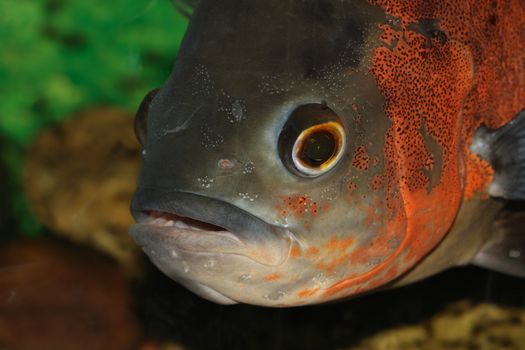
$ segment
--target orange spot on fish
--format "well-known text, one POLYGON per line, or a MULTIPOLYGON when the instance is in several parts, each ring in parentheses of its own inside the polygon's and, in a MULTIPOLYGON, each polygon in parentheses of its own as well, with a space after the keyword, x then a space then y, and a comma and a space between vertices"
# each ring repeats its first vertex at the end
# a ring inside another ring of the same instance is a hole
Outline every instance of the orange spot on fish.
POLYGON ((335 269, 338 266, 343 265, 347 265, 347 264, 350 260, 350 255, 346 253, 345 253, 336 258, 332 259, 329 263, 328 265, 328 269, 331 270, 335 269))
POLYGON ((307 251, 307 254, 310 255, 318 255, 320 251, 318 248, 314 247, 309 247, 307 251))
POLYGON ((284 209, 280 206, 282 205, 277 204, 275 208, 276 208, 277 212, 280 217, 284 218, 288 216, 288 212, 284 209))
POLYGON ((327 245, 330 250, 336 250, 337 248, 337 238, 336 236, 332 236, 330 240, 327 245))
POLYGON ((310 211, 313 216, 317 215, 318 211, 318 206, 317 202, 312 202, 310 205, 310 211))
POLYGON ((264 278, 265 280, 270 281, 275 281, 280 279, 281 277, 282 276, 278 273, 271 273, 273 274, 266 275, 264 278))
POLYGON ((468 180, 465 185, 464 192, 465 198, 469 199, 473 198, 476 193, 478 193, 479 189, 486 188, 489 186, 492 181, 494 172, 490 164, 486 161, 473 154, 469 154, 467 158, 467 168, 468 180))
POLYGON ((303 298, 310 297, 316 294, 321 289, 317 287, 317 288, 310 289, 306 288, 298 292, 297 295, 298 297, 303 298))
POLYGON ((365 147, 361 146, 356 149, 352 162, 352 165, 356 168, 360 170, 368 170, 369 166, 369 162, 370 158, 365 147))
POLYGON ((288 197, 285 201, 285 206, 286 204, 288 210, 297 216, 301 217, 307 212, 309 200, 307 196, 294 196, 292 197, 288 197))
POLYGON ((364 264, 369 260, 368 247, 358 247, 352 252, 351 256, 351 260, 353 264, 359 265, 364 264))
POLYGON ((296 258, 300 256, 301 254, 300 255, 300 250, 297 246, 293 246, 290 251, 290 256, 296 258))
POLYGON ((337 250, 341 251, 345 251, 355 243, 355 239, 352 237, 343 238, 341 239, 336 236, 332 236, 327 244, 327 248, 332 251, 336 251, 337 250))
POLYGON ((282 198, 282 203, 277 205, 276 208, 279 212, 280 216, 285 217, 292 215, 297 218, 303 218, 307 215, 315 216, 319 213, 319 208, 318 203, 311 200, 308 196, 304 195, 295 195, 282 198))
POLYGON ((367 216, 365 220, 365 225, 368 227, 372 226, 373 222, 374 224, 376 220, 376 217, 375 208, 374 208, 370 206, 367 211, 367 216))
POLYGON ((327 275, 332 275, 337 267, 344 265, 350 261, 350 255, 345 253, 344 253, 325 262, 320 262, 322 263, 317 264, 317 268, 320 270, 324 271, 327 275))
POLYGON ((372 179, 369 185, 369 188, 370 190, 375 192, 380 190, 382 186, 382 176, 378 174, 376 174, 372 179))
POLYGON ((346 199, 349 201, 353 201, 354 199, 354 193, 357 189, 358 187, 356 183, 352 181, 349 181, 347 184, 348 194, 347 192, 346 199))

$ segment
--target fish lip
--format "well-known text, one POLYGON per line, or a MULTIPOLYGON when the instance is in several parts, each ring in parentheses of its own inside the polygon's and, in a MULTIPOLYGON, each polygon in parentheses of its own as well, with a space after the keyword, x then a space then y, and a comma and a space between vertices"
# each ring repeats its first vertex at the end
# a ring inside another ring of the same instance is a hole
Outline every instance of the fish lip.
MULTIPOLYGON (((178 249, 182 251, 200 253, 208 253, 212 248, 209 243, 207 246, 203 240, 211 238, 214 240, 220 240, 222 243, 229 242, 230 246, 243 247, 244 243, 239 238, 229 231, 207 231, 187 230, 170 227, 157 226, 153 224, 140 222, 130 227, 130 234, 137 239, 141 235, 145 236, 152 235, 164 236, 164 240, 169 239, 173 240, 178 249)), ((218 250, 217 252, 227 253, 227 251, 222 251, 218 250)))
POLYGON ((244 256, 257 263, 269 266, 279 266, 286 262, 290 254, 294 236, 285 228, 270 224, 262 220, 246 211, 224 201, 184 191, 162 191, 158 189, 138 189, 132 198, 131 212, 137 223, 131 226, 129 232, 139 245, 146 246, 149 240, 157 240, 170 245, 176 250, 194 253, 228 254, 244 256), (220 227, 225 230, 188 230, 153 224, 151 217, 147 212, 158 212, 199 221, 203 223, 220 227))

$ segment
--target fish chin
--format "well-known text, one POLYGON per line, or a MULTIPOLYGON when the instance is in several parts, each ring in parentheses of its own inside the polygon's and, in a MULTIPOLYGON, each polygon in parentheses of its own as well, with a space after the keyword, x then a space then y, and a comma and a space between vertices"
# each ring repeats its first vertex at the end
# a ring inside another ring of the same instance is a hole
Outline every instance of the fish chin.
POLYGON ((149 224, 138 224, 131 227, 130 233, 155 265, 168 276, 196 294, 210 301, 220 304, 228 305, 240 302, 270 306, 275 303, 266 296, 271 295, 271 291, 265 291, 265 285, 256 284, 256 288, 251 284, 252 280, 264 280, 261 276, 268 275, 277 268, 285 266, 288 258, 289 252, 277 247, 271 252, 263 253, 259 250, 257 254, 255 247, 250 247, 233 234, 227 231, 208 231, 193 229, 181 229, 171 225, 167 226, 157 226, 149 224))
POLYGON ((212 302, 219 304, 226 305, 231 305, 239 303, 232 299, 212 288, 204 284, 199 283, 195 281, 187 280, 178 280, 178 282, 191 291, 197 295, 212 302))

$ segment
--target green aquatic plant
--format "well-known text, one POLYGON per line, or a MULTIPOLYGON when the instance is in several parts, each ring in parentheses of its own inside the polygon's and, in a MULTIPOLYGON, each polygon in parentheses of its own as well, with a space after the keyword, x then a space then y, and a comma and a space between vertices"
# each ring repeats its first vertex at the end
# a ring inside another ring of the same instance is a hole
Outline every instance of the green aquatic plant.
POLYGON ((119 106, 131 111, 136 108, 147 91, 161 84, 169 73, 179 45, 187 25, 187 18, 175 10, 169 0, 119 0, 107 1, 57 0, 25 1, 8 0, 0 2, 0 37, 3 43, 0 55, 0 138, 3 142, 1 153, 2 160, 7 167, 12 207, 22 226, 21 231, 27 235, 37 235, 41 230, 31 216, 23 199, 20 182, 24 151, 31 141, 43 128, 66 118, 76 111, 95 105, 106 105, 119 106))

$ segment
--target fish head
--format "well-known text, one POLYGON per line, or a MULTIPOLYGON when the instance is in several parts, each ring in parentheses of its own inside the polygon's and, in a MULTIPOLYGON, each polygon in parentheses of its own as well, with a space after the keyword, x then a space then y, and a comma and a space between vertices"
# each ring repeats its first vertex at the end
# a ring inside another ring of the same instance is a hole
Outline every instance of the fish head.
POLYGON ((409 245, 410 217, 407 213, 399 162, 387 158, 385 150, 393 140, 386 137, 393 123, 384 113, 385 99, 370 71, 374 48, 379 47, 379 24, 387 22, 386 13, 364 1, 261 1, 216 0, 202 2, 193 16, 171 76, 165 85, 146 99, 137 116, 138 134, 144 147, 142 168, 131 209, 138 223, 129 230, 149 257, 164 273, 204 298, 223 304, 242 303, 279 307, 320 303, 355 295, 384 285, 412 267, 431 247, 420 248, 409 245))

